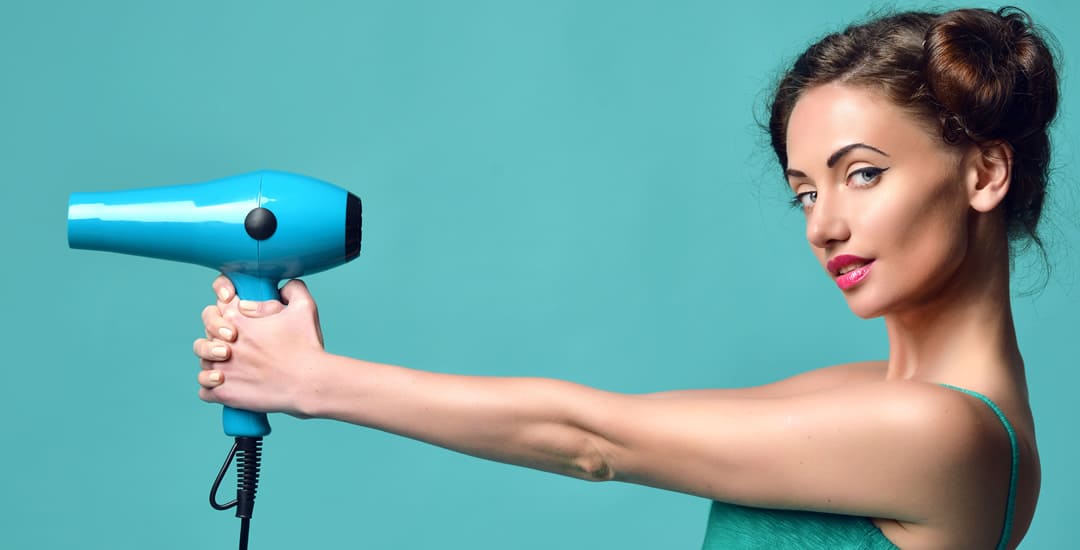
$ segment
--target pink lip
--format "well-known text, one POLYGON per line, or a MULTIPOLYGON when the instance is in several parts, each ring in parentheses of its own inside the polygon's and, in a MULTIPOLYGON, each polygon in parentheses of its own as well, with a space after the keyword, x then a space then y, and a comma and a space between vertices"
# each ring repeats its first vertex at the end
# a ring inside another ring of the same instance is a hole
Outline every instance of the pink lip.
POLYGON ((870 272, 873 260, 851 255, 841 255, 829 260, 826 267, 835 278, 836 283, 843 291, 853 287, 861 282, 870 272), (839 270, 851 264, 866 264, 842 275, 839 274, 839 270))

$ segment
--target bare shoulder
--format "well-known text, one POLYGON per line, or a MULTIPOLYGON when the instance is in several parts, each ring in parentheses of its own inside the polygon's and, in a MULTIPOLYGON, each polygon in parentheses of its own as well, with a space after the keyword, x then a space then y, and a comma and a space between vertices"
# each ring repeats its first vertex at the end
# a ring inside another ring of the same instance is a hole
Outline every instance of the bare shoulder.
MULTIPOLYGON (((964 453, 986 451, 986 444, 999 445, 1003 434, 1000 423, 987 422, 988 417, 993 415, 987 405, 971 395, 936 384, 916 381, 881 381, 873 383, 873 398, 881 400, 881 406, 878 410, 892 416, 892 422, 906 429, 924 434, 930 443, 947 443, 945 448, 964 453)), ((852 385, 851 390, 857 392, 869 390, 861 385, 852 385)))
POLYGON ((627 402, 625 408, 614 407, 604 423, 612 427, 626 423, 608 456, 616 478, 751 506, 819 511, 879 518, 882 531, 902 547, 993 547, 990 539, 1001 532, 987 527, 1003 518, 1008 486, 1009 448, 1000 425, 984 404, 966 394, 935 384, 913 381, 887 381, 873 363, 839 366, 800 375, 802 380, 787 379, 787 387, 774 386, 770 395, 750 398, 740 395, 685 393, 668 399, 627 402), (720 422, 716 419, 739 419, 735 422, 720 422), (679 467, 671 467, 675 456, 679 467))
MULTIPOLYGON (((888 435, 904 435, 905 444, 923 448, 930 459, 922 462, 923 467, 935 467, 942 475, 953 475, 956 468, 967 471, 973 463, 988 463, 983 459, 988 455, 1010 457, 1008 437, 994 413, 983 401, 969 394, 937 384, 918 381, 887 381, 876 376, 861 377, 865 370, 873 372, 873 367, 842 365, 839 372, 850 369, 852 373, 838 374, 844 383, 821 390, 822 395, 854 410, 867 411, 867 418, 855 421, 870 426, 880 426, 888 435)), ((806 396, 816 401, 818 396, 806 396)))
MULTIPOLYGON (((1014 514, 1011 518, 1011 548, 1022 539, 1030 525, 1040 482, 1038 454, 1023 411, 1010 401, 1007 394, 998 396, 998 401, 960 388, 920 381, 886 381, 872 377, 861 383, 858 372, 875 367, 863 365, 843 365, 836 369, 840 372, 850 369, 857 374, 842 377, 846 384, 821 390, 821 394, 869 415, 861 421, 879 425, 882 437, 903 439, 900 447, 879 439, 877 444, 905 458, 912 471, 896 478, 907 484, 906 492, 898 490, 899 503, 906 502, 907 512, 879 518, 874 521, 892 541, 902 548, 936 547, 996 547, 1005 525, 1003 521, 1010 501, 1010 477, 1016 467, 1017 482, 1014 514), (1018 464, 1013 463, 1013 437, 1017 442, 1018 464)), ((862 434, 873 430, 864 424, 862 434)))
MULTIPOLYGON (((887 380, 885 361, 868 361, 827 366, 761 386, 731 390, 688 390, 652 395, 637 417, 627 408, 606 423, 633 422, 622 444, 633 450, 612 460, 618 478, 751 506, 812 510, 870 517, 900 548, 982 548, 996 545, 1008 499, 1011 453, 1009 438, 991 407, 973 395, 930 382, 887 380), (680 468, 671 469, 672 449, 680 449, 680 468), (717 418, 739 418, 737 423, 716 423, 717 418)), ((1038 492, 1037 456, 1021 450, 1021 464, 1036 464, 1031 473, 1021 467, 1014 530, 1014 542, 1026 531, 1038 492)))
MULTIPOLYGON (((886 383, 886 391, 876 394, 886 407, 882 410, 893 417, 892 424, 911 436, 909 442, 928 458, 920 462, 924 472, 920 475, 924 515, 905 518, 880 519, 875 521, 886 535, 901 547, 995 547, 1004 526, 1002 521, 1009 499, 1009 479, 1012 466, 1012 449, 1008 434, 993 409, 978 397, 936 384, 906 381, 886 383)), ((1022 519, 1023 529, 1013 528, 1018 540, 1026 529, 1027 519, 1022 519)))
POLYGON ((845 377, 846 383, 793 398, 797 402, 820 411, 819 424, 847 431, 853 438, 832 448, 848 452, 850 457, 834 461, 843 467, 843 473, 834 477, 830 491, 853 481, 850 489, 858 493, 847 512, 871 516, 887 537, 902 548, 994 548, 1000 536, 1007 505, 1012 454, 1008 435, 992 409, 978 397, 940 385, 921 381, 887 381, 877 378, 845 377), (848 409, 851 420, 844 421, 842 409, 848 409))
POLYGON ((831 415, 837 409, 865 411, 864 418, 852 421, 869 427, 878 426, 890 433, 905 434, 907 444, 931 446, 936 452, 932 455, 943 461, 952 458, 963 460, 988 450, 987 445, 1000 445, 1002 432, 1000 424, 988 422, 988 407, 973 396, 940 385, 917 381, 886 381, 876 365, 859 363, 834 366, 817 371, 826 385, 793 398, 821 405, 820 409, 831 415), (825 407, 823 401, 835 402, 837 406, 825 407))

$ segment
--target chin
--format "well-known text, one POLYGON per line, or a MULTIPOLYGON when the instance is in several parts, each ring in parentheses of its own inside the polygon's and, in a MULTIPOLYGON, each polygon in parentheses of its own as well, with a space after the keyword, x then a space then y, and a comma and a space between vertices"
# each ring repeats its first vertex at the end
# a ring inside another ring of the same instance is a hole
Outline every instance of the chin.
POLYGON ((855 315, 862 319, 871 319, 884 316, 889 308, 886 301, 874 296, 870 289, 866 288, 859 288, 845 293, 845 298, 850 309, 855 315))
POLYGON ((879 310, 875 309, 861 309, 851 305, 851 310, 855 315, 864 320, 868 320, 884 316, 884 311, 879 310))

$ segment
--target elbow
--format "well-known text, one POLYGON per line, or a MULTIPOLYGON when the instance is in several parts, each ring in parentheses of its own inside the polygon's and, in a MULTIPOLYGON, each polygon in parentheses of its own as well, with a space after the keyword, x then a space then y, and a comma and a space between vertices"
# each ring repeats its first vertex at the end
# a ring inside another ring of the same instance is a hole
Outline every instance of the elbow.
POLYGON ((597 482, 613 480, 615 476, 615 473, 609 462, 596 443, 590 439, 586 444, 584 450, 571 464, 571 476, 588 481, 597 482))

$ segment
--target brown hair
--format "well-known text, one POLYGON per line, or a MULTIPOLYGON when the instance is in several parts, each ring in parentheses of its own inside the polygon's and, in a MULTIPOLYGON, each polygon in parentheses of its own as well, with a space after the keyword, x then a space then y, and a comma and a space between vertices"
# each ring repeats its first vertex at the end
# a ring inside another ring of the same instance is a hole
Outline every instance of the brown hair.
POLYGON ((796 103, 806 89, 833 82, 862 86, 882 93, 891 101, 920 118, 947 143, 1005 141, 1013 150, 1012 180, 1003 205, 1010 240, 1028 237, 1042 248, 1036 232, 1044 201, 1051 155, 1048 128, 1058 108, 1058 80, 1053 57, 1045 39, 1034 28, 1027 13, 1008 6, 999 10, 963 9, 943 13, 909 12, 886 16, 829 35, 809 47, 788 70, 775 89, 768 127, 773 147, 782 169, 787 169, 786 135, 788 119, 796 103))

